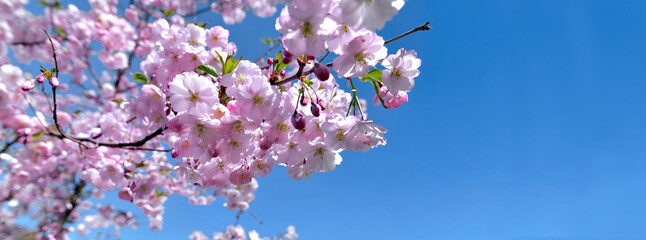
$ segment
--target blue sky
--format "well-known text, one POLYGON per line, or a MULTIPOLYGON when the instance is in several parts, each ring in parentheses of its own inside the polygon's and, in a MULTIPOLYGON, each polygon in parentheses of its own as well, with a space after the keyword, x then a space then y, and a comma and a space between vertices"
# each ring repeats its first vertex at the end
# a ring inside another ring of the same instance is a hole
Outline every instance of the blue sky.
MULTIPOLYGON (((367 152, 343 152, 344 162, 332 172, 313 175, 309 180, 295 181, 279 166, 267 177, 262 179, 251 209, 265 222, 261 225, 245 213, 240 222, 247 229, 255 229, 263 236, 271 236, 284 230, 287 225, 295 225, 302 239, 545 239, 555 237, 563 239, 646 239, 646 125, 646 82, 646 1, 558 0, 408 0, 402 11, 378 33, 387 39, 429 20, 433 30, 412 35, 388 45, 390 54, 402 47, 416 50, 422 61, 421 73, 407 103, 395 110, 386 110, 371 105, 368 110, 370 118, 388 129, 388 145, 367 152)), ((171 197, 167 203, 163 231, 151 232, 144 226, 137 230, 123 230, 123 239, 186 239, 193 230, 200 230, 209 235, 235 222, 235 212, 225 211, 220 200, 210 206, 191 206, 184 197, 171 197)), ((250 15, 240 25, 228 26, 242 56, 253 60, 266 49, 258 39, 265 37, 277 37, 273 19, 260 19, 250 15)), ((371 86, 361 85, 360 95, 372 99, 371 86)), ((217 15, 202 15, 200 19, 211 19, 213 24, 223 24, 217 15)))

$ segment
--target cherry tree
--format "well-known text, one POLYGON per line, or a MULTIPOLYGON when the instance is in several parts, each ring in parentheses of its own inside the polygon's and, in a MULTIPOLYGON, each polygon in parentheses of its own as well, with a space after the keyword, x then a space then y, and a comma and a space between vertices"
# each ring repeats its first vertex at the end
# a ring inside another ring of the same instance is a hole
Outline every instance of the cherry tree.
MULTIPOLYGON (((36 15, 26 8, 27 0, 4 0, 0 5, 0 194, 0 239, 63 239, 73 232, 82 235, 90 234, 92 229, 113 227, 117 233, 121 228, 138 226, 134 213, 92 202, 116 191, 120 200, 131 202, 148 218, 148 227, 157 231, 163 227, 164 202, 173 194, 187 196, 189 204, 208 205, 218 198, 224 199, 226 208, 240 213, 248 211, 260 179, 271 173, 274 167, 285 167, 289 176, 297 181, 316 173, 333 171, 342 161, 341 151, 365 151, 386 144, 386 129, 369 120, 366 112, 368 104, 355 93, 361 84, 375 93, 373 103, 380 108, 393 109, 408 101, 407 93, 413 89, 421 62, 413 49, 387 49, 388 43, 415 32, 430 29, 427 22, 387 41, 376 33, 404 7, 404 0, 215 0, 130 0, 90 0, 87 10, 55 0, 40 1, 43 15, 36 15), (236 54, 240 46, 228 40, 229 32, 225 27, 190 21, 198 14, 219 14, 226 25, 240 23, 250 11, 258 17, 273 17, 279 11, 274 27, 282 36, 277 40, 265 39, 270 48, 259 60, 247 60, 236 54), (26 216, 38 225, 33 228, 22 226, 17 219, 26 216), (18 63, 33 66, 34 60, 38 68, 17 67, 18 63)), ((258 232, 231 225, 211 238, 200 232, 191 233, 190 239, 260 239, 258 232)), ((299 236, 293 226, 273 238, 294 239, 299 236)))

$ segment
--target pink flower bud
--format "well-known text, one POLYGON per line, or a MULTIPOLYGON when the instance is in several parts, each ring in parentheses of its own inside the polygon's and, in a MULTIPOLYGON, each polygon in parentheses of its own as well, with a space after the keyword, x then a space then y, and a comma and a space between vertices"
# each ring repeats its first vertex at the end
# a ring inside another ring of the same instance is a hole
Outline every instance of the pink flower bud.
POLYGON ((322 80, 320 81, 325 81, 329 79, 330 74, 329 70, 327 66, 319 63, 316 63, 314 67, 314 73, 317 79, 322 80))
POLYGON ((322 111, 324 111, 326 109, 324 104, 323 103, 321 99, 317 99, 317 103, 322 111))
POLYGON ((38 83, 43 83, 45 80, 46 79, 44 75, 42 74, 39 75, 35 77, 37 78, 35 78, 38 83))
POLYGON ((281 70, 279 74, 280 74, 281 77, 285 77, 286 75, 286 71, 285 70, 281 70))
POLYGON ((315 104, 313 100, 311 103, 311 107, 310 109, 313 115, 313 116, 318 117, 320 116, 320 111, 316 103, 315 104))
POLYGON ((305 119, 304 119, 303 115, 295 111, 294 112, 291 118, 292 125, 293 125, 295 129, 300 130, 301 130, 305 129, 306 125, 305 119))
POLYGON ((30 80, 25 80, 21 85, 21 89, 24 91, 28 91, 34 88, 35 86, 35 79, 28 79, 30 80))
POLYGON ((285 64, 289 64, 292 60, 293 55, 288 51, 284 51, 282 54, 282 62, 285 64))
POLYGON ((267 64, 270 65, 274 64, 273 63, 273 59, 272 58, 268 58, 267 60, 267 64))
POLYGON ((54 89, 55 88, 58 87, 60 83, 58 78, 56 76, 52 76, 50 79, 50 83, 54 89))
POLYGON ((307 104, 306 100, 305 99, 305 94, 302 94, 300 99, 300 103, 302 106, 306 106, 307 104))
POLYGON ((266 151, 270 149, 272 145, 272 142, 269 137, 265 136, 261 139, 261 140, 259 144, 260 149, 264 151, 266 151))

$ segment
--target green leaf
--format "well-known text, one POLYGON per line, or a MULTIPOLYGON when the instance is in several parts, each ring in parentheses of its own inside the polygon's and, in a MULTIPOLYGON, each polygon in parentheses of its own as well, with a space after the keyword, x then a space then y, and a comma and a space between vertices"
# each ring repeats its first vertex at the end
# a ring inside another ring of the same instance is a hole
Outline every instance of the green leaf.
POLYGON ((275 73, 281 72, 279 71, 283 69, 287 66, 287 65, 282 62, 282 56, 281 52, 280 52, 276 54, 276 57, 274 62, 277 64, 275 69, 275 73))
POLYGON ((133 73, 132 75, 134 76, 133 80, 143 82, 147 84, 150 82, 148 78, 144 74, 140 73, 133 73))
POLYGON ((312 86, 313 82, 307 79, 304 81, 310 88, 312 86))
POLYGON ((361 81, 367 81, 371 79, 373 79, 380 82, 382 81, 381 79, 382 73, 383 71, 379 69, 375 69, 371 71, 362 78, 361 77, 361 81))
POLYGON ((136 164, 136 168, 146 167, 147 165, 142 162, 143 163, 140 163, 136 164))
POLYGON ((218 51, 218 50, 213 51, 215 52, 216 55, 217 53, 219 60, 220 58, 220 63, 224 64, 224 59, 222 59, 222 54, 221 56, 219 52, 218 51))
POLYGON ((196 69, 203 71, 205 73, 215 77, 219 77, 218 76, 217 70, 212 66, 208 65, 204 64, 206 65, 201 65, 196 67, 196 69))
POLYGON ((118 99, 113 99, 110 101, 117 103, 117 104, 121 104, 123 101, 123 99, 116 98, 118 99))
POLYGON ((262 38, 261 41, 266 44, 271 44, 272 43, 271 39, 267 38, 262 38))
POLYGON ((162 10, 162 12, 165 18, 169 18, 167 17, 175 12, 175 10, 171 10, 167 11, 162 10))
POLYGON ((233 59, 233 57, 232 56, 228 56, 226 61, 224 65, 222 75, 227 74, 233 71, 237 66, 240 61, 241 61, 242 57, 241 57, 237 60, 233 59))
POLYGON ((160 197, 163 196, 169 196, 163 192, 164 191, 160 192, 156 189, 155 188, 155 192, 156 196, 160 197))
MULTIPOLYGON (((83 110, 79 109, 75 111, 74 114, 78 114, 82 112, 82 111, 83 110)), ((119 104, 120 104, 120 103, 119 102, 119 104)))
POLYGON ((67 38, 67 35, 63 29, 59 27, 55 27, 55 28, 63 38, 67 38))
POLYGON ((43 138, 42 134, 39 133, 32 136, 34 139, 42 139, 43 138))
POLYGON ((55 2, 51 4, 46 2, 47 1, 41 1, 39 2, 38 3, 38 4, 49 7, 53 7, 57 9, 61 9, 60 4, 59 2, 55 2))

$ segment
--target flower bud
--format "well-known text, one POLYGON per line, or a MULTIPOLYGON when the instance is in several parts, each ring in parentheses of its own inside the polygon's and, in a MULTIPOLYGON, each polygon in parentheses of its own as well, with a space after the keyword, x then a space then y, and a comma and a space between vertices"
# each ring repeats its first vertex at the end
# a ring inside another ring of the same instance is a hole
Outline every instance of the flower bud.
POLYGON ((270 149, 273 144, 269 137, 265 136, 261 139, 261 140, 259 144, 260 149, 264 151, 266 151, 270 149))
POLYGON ((293 55, 288 51, 284 51, 282 54, 282 62, 285 64, 289 64, 292 60, 293 55))
POLYGON ((274 64, 273 63, 273 59, 272 58, 268 58, 267 60, 267 64, 270 65, 274 64))
POLYGON ((280 74, 281 77, 285 77, 286 76, 286 72, 283 68, 283 70, 281 70, 279 74, 280 74))
POLYGON ((38 74, 40 75, 36 76, 36 78, 35 78, 38 83, 43 83, 45 80, 45 76, 42 74, 38 74))
POLYGON ((305 119, 304 119, 303 115, 295 111, 294 112, 291 118, 292 125, 293 125, 295 129, 300 130, 301 130, 305 129, 306 125, 305 119))
POLYGON ((312 56, 307 55, 307 60, 315 60, 315 58, 316 57, 312 56))
POLYGON ((172 149, 171 152, 171 157, 173 158, 177 158, 179 157, 179 153, 174 149, 172 149))
POLYGON ((330 74, 329 70, 327 66, 319 63, 316 63, 314 66, 314 73, 317 79, 322 80, 320 81, 325 81, 329 79, 330 74))
POLYGON ((317 103, 322 111, 323 111, 327 108, 325 108, 325 104, 323 103, 321 99, 317 99, 317 103))
POLYGON ((311 103, 311 107, 310 109, 313 115, 313 116, 318 117, 320 116, 320 111, 316 103, 315 104, 313 100, 311 103))
POLYGON ((123 187, 118 193, 118 198, 124 200, 124 201, 128 201, 132 202, 134 200, 133 195, 133 193, 131 189, 127 187, 123 187))
POLYGON ((25 80, 21 85, 21 89, 24 91, 28 91, 34 88, 35 86, 35 79, 28 79, 30 80, 25 80))
POLYGON ((300 103, 302 106, 306 106, 307 104, 306 100, 305 99, 305 94, 302 94, 300 99, 300 103))
POLYGON ((58 87, 60 83, 58 78, 56 76, 52 76, 50 79, 50 83, 54 89, 55 88, 58 87))

